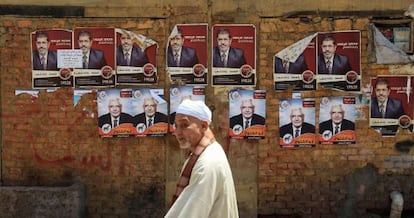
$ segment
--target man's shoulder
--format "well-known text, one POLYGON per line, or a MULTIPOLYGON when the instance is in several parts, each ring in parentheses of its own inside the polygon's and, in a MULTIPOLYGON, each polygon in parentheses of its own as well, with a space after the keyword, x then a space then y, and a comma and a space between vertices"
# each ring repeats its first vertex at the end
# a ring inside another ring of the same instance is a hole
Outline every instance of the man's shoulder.
POLYGON ((132 118, 132 116, 130 114, 122 112, 121 115, 122 116, 126 118, 132 118))
POLYGON ((336 58, 342 61, 348 61, 349 58, 345 55, 339 54, 336 53, 335 55, 335 59, 336 58))
POLYGON ((232 52, 236 54, 242 54, 245 52, 243 50, 239 48, 231 47, 229 52, 232 52))
POLYGON ((134 117, 138 118, 145 117, 145 112, 141 112, 143 113, 140 113, 134 116, 134 117))
POLYGON ((309 128, 314 128, 316 127, 312 124, 305 122, 301 125, 304 127, 309 128))
POLYGON ((103 51, 98 49, 90 49, 90 53, 92 54, 99 55, 103 55, 103 51))
POLYGON ((403 102, 399 99, 393 98, 389 98, 389 102, 392 104, 397 105, 401 105, 402 103, 403 102))
POLYGON ((163 113, 159 112, 157 112, 156 111, 155 116, 157 116, 161 118, 162 116, 162 118, 167 117, 167 115, 163 113))
POLYGON ((291 127, 292 125, 292 123, 287 123, 289 124, 286 124, 280 127, 281 130, 285 130, 291 127))
MULTIPOLYGON (((332 124, 332 120, 330 119, 328 120, 326 120, 320 123, 319 125, 322 126, 328 126, 331 122, 332 124)), ((309 125, 311 125, 310 123, 309 125)))
POLYGON ((266 119, 262 116, 258 114, 253 114, 254 118, 260 120, 264 120, 266 119))
POLYGON ((98 117, 100 119, 106 119, 110 117, 110 115, 111 114, 108 113, 104 114, 98 117))
POLYGON ((182 46, 182 50, 188 52, 195 52, 195 49, 190 47, 184 46, 182 46))
POLYGON ((231 119, 229 120, 233 120, 240 119, 242 118, 242 114, 238 114, 229 118, 231 119))

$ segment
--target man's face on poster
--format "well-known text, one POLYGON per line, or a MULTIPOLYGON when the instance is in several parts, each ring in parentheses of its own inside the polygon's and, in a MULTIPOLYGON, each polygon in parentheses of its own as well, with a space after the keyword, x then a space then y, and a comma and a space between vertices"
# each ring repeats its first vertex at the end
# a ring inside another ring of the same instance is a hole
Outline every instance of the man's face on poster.
POLYGON ((122 105, 116 100, 110 100, 109 105, 108 104, 109 111, 112 117, 119 117, 122 109, 122 105))
POLYGON ((232 39, 231 41, 231 39, 227 33, 222 33, 224 34, 218 34, 217 39, 217 41, 220 52, 224 52, 228 51, 229 48, 231 44, 232 39))
POLYGON ((145 99, 144 101, 143 108, 144 106, 144 111, 146 115, 147 116, 151 117, 154 116, 157 108, 157 105, 154 99, 150 98, 151 99, 145 99))
POLYGON ((48 37, 38 37, 36 40, 36 46, 38 51, 40 55, 45 55, 49 48, 50 44, 50 43, 47 38, 48 37))
POLYGON ((336 45, 335 45, 333 40, 324 40, 322 43, 321 48, 322 46, 322 52, 324 56, 325 59, 329 59, 332 58, 335 53, 336 49, 336 45))
POLYGON ((80 35, 78 41, 79 47, 85 55, 88 52, 92 46, 92 41, 89 36, 85 35, 80 35))
POLYGON ((123 50, 125 51, 129 51, 132 47, 133 43, 131 37, 127 34, 122 34, 120 38, 121 43, 122 47, 123 50))
POLYGON ((180 34, 178 34, 176 35, 170 39, 170 45, 173 51, 174 51, 178 52, 181 48, 183 46, 184 40, 183 36, 180 34))
POLYGON ((290 116, 291 122, 293 125, 293 126, 298 128, 302 126, 304 118, 304 115, 300 109, 293 109, 291 112, 290 116))
POLYGON ((332 121, 336 124, 340 124, 342 121, 344 116, 344 112, 342 108, 338 105, 333 105, 331 109, 330 114, 332 121))
POLYGON ((390 93, 390 91, 387 85, 388 84, 377 84, 375 88, 376 98, 377 96, 377 101, 380 103, 385 103, 386 99, 387 100, 390 93))
POLYGON ((244 118, 249 119, 253 116, 255 106, 253 104, 250 100, 244 100, 241 105, 240 107, 242 114, 244 118))

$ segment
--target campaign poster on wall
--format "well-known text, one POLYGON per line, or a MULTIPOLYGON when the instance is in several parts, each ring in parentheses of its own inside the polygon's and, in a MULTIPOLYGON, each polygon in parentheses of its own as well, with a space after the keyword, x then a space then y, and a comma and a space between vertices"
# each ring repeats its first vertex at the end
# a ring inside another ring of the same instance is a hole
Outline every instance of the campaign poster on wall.
POLYGON ((319 144, 355 144, 356 140, 355 124, 356 102, 356 98, 352 96, 346 97, 334 96, 336 97, 322 97, 320 100, 319 125, 319 144))
POLYGON ((315 147, 315 98, 284 98, 279 100, 279 141, 280 147, 284 148, 301 147, 315 147))
POLYGON ((256 84, 256 29, 254 25, 248 24, 245 25, 241 24, 227 25, 217 24, 212 27, 212 41, 213 47, 211 56, 213 61, 212 66, 212 86, 245 86, 254 87, 256 84))
POLYGON ((100 137, 107 137, 134 136, 136 133, 133 117, 136 113, 132 105, 132 89, 107 89, 103 90, 98 90, 97 93, 98 120, 99 132, 100 137))
POLYGON ((234 89, 229 91, 229 117, 230 121, 229 136, 230 138, 239 139, 262 139, 265 137, 266 129, 265 123, 266 115, 266 90, 252 90, 238 89, 234 89))
POLYGON ((122 85, 153 84, 157 83, 158 79, 156 58, 158 45, 155 41, 143 35, 122 29, 117 28, 115 29, 116 35, 116 47, 115 51, 116 59, 116 78, 117 84, 122 85))
POLYGON ((62 56, 59 59, 58 52, 64 50, 71 50, 73 45, 72 40, 72 31, 63 29, 49 29, 45 30, 38 30, 31 33, 32 68, 32 87, 35 88, 68 87, 74 87, 73 70, 74 66, 69 63, 63 64, 66 57, 62 56))
POLYGON ((161 136, 166 134, 168 129, 167 116, 168 105, 164 98, 163 89, 136 88, 134 89, 112 89, 98 90, 97 95, 99 136, 104 137, 114 137, 137 136, 161 136))
POLYGON ((398 76, 385 75, 383 76, 379 76, 375 78, 371 78, 371 84, 372 90, 371 94, 370 117, 369 123, 371 127, 378 131, 383 136, 395 136, 398 131, 399 127, 406 129, 407 127, 412 133, 413 129, 413 104, 414 98, 412 88, 414 84, 414 77, 409 75, 403 76, 404 75, 398 76))
POLYGON ((87 28, 80 27, 74 29, 74 49, 80 52, 81 57, 78 64, 74 71, 75 79, 75 86, 80 87, 84 86, 93 87, 106 87, 115 86, 116 82, 115 71, 115 33, 114 28, 87 28))
POLYGON ((350 91, 359 92, 361 88, 361 35, 360 31, 337 31, 333 32, 320 32, 317 36, 317 47, 318 45, 316 62, 317 66, 317 80, 324 88, 335 89, 342 91, 350 91))
POLYGON ((170 78, 171 83, 175 83, 179 81, 187 85, 208 85, 208 52, 207 48, 208 24, 176 24, 172 30, 168 38, 166 49, 166 70, 170 78))
POLYGON ((134 117, 133 116, 134 125, 137 131, 137 136, 163 136, 167 134, 168 130, 168 103, 165 99, 164 94, 164 89, 158 88, 135 88, 133 90, 132 107, 136 113, 134 117))
POLYGON ((179 105, 183 100, 188 99, 193 100, 197 100, 205 102, 205 88, 202 86, 171 86, 169 91, 170 93, 170 112, 169 127, 169 131, 174 134, 175 128, 175 124, 174 126, 176 112, 179 105))
POLYGON ((273 69, 274 87, 276 91, 283 91, 292 88, 296 91, 309 91, 316 90, 316 34, 313 34, 287 47, 276 54, 273 59, 273 69))

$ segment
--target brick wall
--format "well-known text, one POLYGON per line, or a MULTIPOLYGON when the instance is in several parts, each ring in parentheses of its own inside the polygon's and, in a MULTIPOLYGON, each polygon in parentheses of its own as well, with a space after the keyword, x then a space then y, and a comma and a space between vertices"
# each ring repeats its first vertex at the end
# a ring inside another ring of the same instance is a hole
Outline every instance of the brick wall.
MULTIPOLYGON (((376 179, 394 177, 411 179, 413 173, 407 168, 407 162, 412 165, 412 159, 405 158, 406 154, 395 149, 395 143, 405 139, 413 139, 412 135, 403 130, 396 138, 382 138, 373 130, 368 128, 368 121, 356 122, 357 144, 344 146, 326 146, 318 145, 314 148, 280 149, 278 142, 278 98, 291 96, 291 92, 277 93, 273 91, 272 62, 274 54, 294 42, 316 32, 353 29, 362 31, 362 60, 363 84, 369 83, 369 77, 386 74, 397 74, 401 66, 412 70, 410 66, 373 65, 367 61, 368 36, 367 31, 368 17, 326 17, 314 15, 306 18, 260 17, 253 14, 232 12, 233 17, 225 13, 208 18, 205 13, 195 14, 193 8, 182 7, 178 16, 169 10, 171 17, 166 18, 60 18, 5 16, 0 17, 1 80, 2 178, 3 185, 54 186, 80 182, 86 186, 86 204, 88 217, 160 217, 164 214, 183 160, 183 154, 178 150, 174 136, 159 137, 102 139, 97 136, 97 124, 96 93, 84 95, 78 105, 73 106, 72 88, 64 88, 51 92, 42 91, 37 99, 25 94, 14 96, 14 89, 31 89, 30 46, 29 32, 44 28, 61 28, 70 29, 89 26, 126 28, 151 37, 159 43, 158 56, 160 82, 158 86, 168 90, 169 85, 164 74, 164 57, 166 38, 175 23, 211 22, 216 23, 251 23, 257 25, 257 44, 258 84, 256 88, 268 90, 266 139, 245 141, 227 139, 228 115, 227 88, 217 88, 207 87, 207 104, 214 108, 213 130, 228 154, 235 179, 241 217, 254 217, 259 214, 297 215, 307 217, 337 217, 345 211, 363 211, 353 208, 349 209, 345 205, 354 205, 376 191, 365 192, 377 182, 388 186, 391 182, 376 179), (367 174, 373 173, 381 175, 371 179, 371 184, 352 179, 361 172, 367 174), (358 198, 351 198, 353 193, 358 198)), ((344 94, 321 89, 316 92, 303 93, 304 97, 339 96, 344 94)), ((386 196, 388 189, 384 188, 380 196, 386 196)), ((411 200, 406 206, 414 205, 411 200)))

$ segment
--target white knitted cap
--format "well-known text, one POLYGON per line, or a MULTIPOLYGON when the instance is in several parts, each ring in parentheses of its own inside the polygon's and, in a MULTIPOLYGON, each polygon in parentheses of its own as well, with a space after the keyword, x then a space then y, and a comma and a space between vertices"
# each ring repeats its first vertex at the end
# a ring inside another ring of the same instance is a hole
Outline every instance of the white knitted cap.
POLYGON ((192 116, 198 119, 208 121, 209 125, 212 120, 212 113, 210 109, 208 108, 204 102, 199 100, 195 100, 185 99, 178 107, 176 113, 178 114, 182 114, 192 116))

